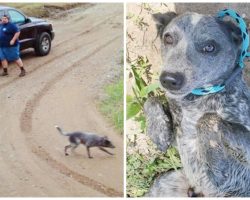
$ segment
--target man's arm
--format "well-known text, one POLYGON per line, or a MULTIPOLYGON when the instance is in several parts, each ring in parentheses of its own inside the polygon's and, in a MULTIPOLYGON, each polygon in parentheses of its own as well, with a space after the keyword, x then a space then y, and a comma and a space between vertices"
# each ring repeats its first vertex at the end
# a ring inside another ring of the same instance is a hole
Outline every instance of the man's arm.
POLYGON ((20 35, 20 31, 18 32, 16 32, 13 37, 11 41, 10 40, 10 45, 14 45, 16 41, 19 37, 20 35))

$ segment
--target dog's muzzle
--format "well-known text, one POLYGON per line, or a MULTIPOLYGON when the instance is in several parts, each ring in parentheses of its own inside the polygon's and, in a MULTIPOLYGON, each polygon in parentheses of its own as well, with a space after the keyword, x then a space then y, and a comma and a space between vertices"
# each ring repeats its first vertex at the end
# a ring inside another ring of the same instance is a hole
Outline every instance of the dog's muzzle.
POLYGON ((160 80, 161 84, 165 89, 170 90, 178 90, 182 88, 184 81, 184 76, 180 73, 174 73, 162 72, 160 76, 160 80))

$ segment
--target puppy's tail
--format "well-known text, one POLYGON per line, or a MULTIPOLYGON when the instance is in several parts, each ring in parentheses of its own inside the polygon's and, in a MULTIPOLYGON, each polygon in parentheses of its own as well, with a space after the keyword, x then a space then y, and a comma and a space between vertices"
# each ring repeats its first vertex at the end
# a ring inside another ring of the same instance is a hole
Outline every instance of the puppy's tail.
POLYGON ((61 134, 65 136, 68 136, 68 133, 64 132, 60 127, 56 125, 55 127, 59 132, 61 134))

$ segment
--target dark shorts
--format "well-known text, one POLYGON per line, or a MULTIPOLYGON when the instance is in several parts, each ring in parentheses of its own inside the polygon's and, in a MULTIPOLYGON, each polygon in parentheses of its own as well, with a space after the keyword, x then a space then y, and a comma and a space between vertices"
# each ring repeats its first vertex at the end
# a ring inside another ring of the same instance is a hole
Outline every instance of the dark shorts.
POLYGON ((6 59, 8 61, 14 61, 19 59, 20 57, 19 45, 11 47, 0 47, 0 59, 1 61, 6 59))

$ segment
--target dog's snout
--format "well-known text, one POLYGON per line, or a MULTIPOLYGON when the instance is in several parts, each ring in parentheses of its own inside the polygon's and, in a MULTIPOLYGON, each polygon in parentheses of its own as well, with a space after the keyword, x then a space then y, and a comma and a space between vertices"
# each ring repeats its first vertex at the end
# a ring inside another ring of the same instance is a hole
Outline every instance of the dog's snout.
POLYGON ((170 90, 178 90, 183 86, 184 80, 184 76, 180 73, 174 73, 162 72, 162 74, 160 76, 160 81, 163 87, 170 90))

